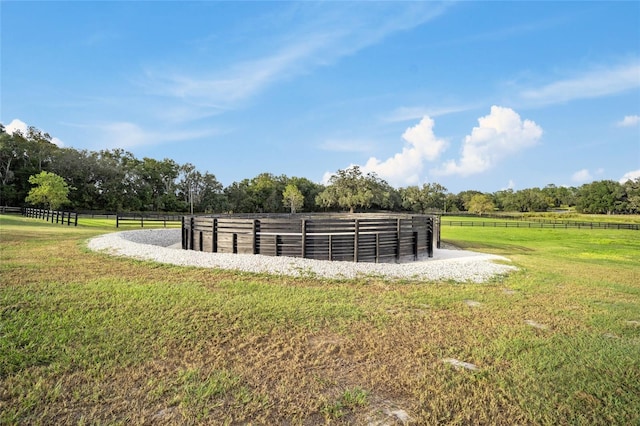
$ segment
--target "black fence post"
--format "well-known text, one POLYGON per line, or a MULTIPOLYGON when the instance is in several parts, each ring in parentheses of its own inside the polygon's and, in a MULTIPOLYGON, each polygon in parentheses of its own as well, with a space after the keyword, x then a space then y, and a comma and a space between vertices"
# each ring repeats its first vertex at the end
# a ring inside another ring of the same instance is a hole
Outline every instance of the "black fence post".
POLYGON ((186 249, 185 242, 185 230, 186 232, 185 225, 185 217, 183 216, 181 220, 181 246, 183 250, 186 249))
POLYGON ((194 250, 194 228, 195 220, 193 216, 191 216, 190 219, 190 228, 188 237, 189 239, 189 248, 190 250, 194 250))
POLYGON ((401 239, 401 219, 397 218, 396 229, 396 261, 399 263, 401 250, 400 251, 401 239))
POLYGON ((432 226, 431 227, 427 229, 427 253, 429 258, 432 258, 434 254, 434 234, 436 230, 435 222, 433 218, 432 217, 431 222, 432 226))
POLYGON ((213 248, 213 252, 217 253, 218 251, 218 235, 217 226, 218 222, 217 218, 214 218, 213 221, 212 225, 213 229, 213 238, 212 236, 213 242, 212 241, 213 248))
POLYGON ((354 262, 358 262, 358 257, 359 229, 359 220, 355 218, 355 222, 354 243, 354 262))
POLYGON ((306 257, 306 219, 302 219, 301 224, 301 257, 304 258, 306 257))

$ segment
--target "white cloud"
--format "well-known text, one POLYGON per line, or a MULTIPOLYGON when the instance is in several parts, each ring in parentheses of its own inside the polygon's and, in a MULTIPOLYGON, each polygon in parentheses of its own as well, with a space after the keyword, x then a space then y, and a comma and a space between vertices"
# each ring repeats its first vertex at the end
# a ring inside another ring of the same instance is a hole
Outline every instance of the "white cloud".
POLYGON ((640 87, 640 63, 636 62, 612 68, 600 68, 575 77, 554 82, 539 88, 529 89, 520 93, 523 98, 542 104, 547 104, 567 102, 576 99, 596 98, 620 93, 640 87))
POLYGON ((617 122, 617 126, 622 127, 632 127, 638 125, 640 122, 640 115, 633 115, 629 116, 625 116, 623 120, 617 122))
POLYGON ((331 172, 325 172, 320 182, 320 183, 327 186, 331 178, 335 173, 331 172))
POLYGON ((411 185, 419 183, 425 161, 435 161, 446 148, 448 144, 446 140, 437 138, 433 131, 434 121, 429 117, 425 116, 418 124, 407 129, 401 137, 407 142, 402 151, 384 161, 371 157, 361 169, 366 173, 373 172, 393 185, 411 185))
MULTIPOLYGON (((13 134, 18 131, 26 137, 29 126, 23 121, 18 119, 14 119, 5 127, 5 131, 9 134, 13 134)), ((64 142, 60 139, 56 137, 51 137, 51 142, 59 147, 64 147, 64 142)))
POLYGON ((623 184, 627 182, 629 180, 634 180, 640 178, 640 169, 632 171, 631 171, 624 174, 623 176, 619 181, 619 183, 623 184))
POLYGON ((543 133, 542 128, 531 120, 524 120, 512 109, 492 105, 490 114, 478 119, 479 126, 473 128, 471 134, 466 136, 464 140, 460 160, 448 160, 438 169, 434 170, 434 174, 468 176, 489 170, 504 158, 508 156, 537 144, 543 133))
POLYGON ((571 178, 573 182, 579 183, 583 183, 588 182, 593 180, 593 176, 591 174, 588 169, 583 169, 573 173, 573 174, 571 178))
POLYGON ((18 119, 13 119, 9 124, 5 126, 5 129, 8 134, 13 134, 17 131, 21 132, 24 135, 26 135, 28 127, 27 124, 22 121, 18 119))

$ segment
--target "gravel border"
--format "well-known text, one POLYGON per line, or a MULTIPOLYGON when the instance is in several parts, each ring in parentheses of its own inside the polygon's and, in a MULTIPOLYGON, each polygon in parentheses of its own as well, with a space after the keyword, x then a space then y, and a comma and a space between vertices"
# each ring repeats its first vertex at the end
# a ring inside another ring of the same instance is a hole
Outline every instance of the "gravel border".
POLYGON ((381 264, 338 261, 321 261, 312 259, 239 254, 209 253, 181 249, 181 229, 154 229, 118 232, 103 235, 90 239, 87 246, 90 250, 104 252, 112 255, 129 257, 141 260, 148 260, 176 265, 237 270, 258 273, 265 273, 298 277, 320 277, 345 279, 361 277, 381 277, 385 278, 430 281, 431 280, 447 280, 482 283, 498 275, 503 275, 518 268, 511 265, 493 262, 497 260, 509 262, 507 257, 462 250, 436 249, 433 258, 424 258, 417 261, 397 264, 381 264))

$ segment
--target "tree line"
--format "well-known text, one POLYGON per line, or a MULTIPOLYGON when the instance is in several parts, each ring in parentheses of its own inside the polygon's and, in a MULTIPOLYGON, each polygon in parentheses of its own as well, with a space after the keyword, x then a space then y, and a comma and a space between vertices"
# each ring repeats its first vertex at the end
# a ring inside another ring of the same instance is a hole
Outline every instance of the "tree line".
POLYGON ((46 198, 36 197, 32 191, 42 180, 35 177, 43 172, 60 177, 68 192, 62 203, 69 209, 116 212, 127 211, 217 213, 227 212, 242 213, 386 210, 422 213, 431 212, 473 212, 482 214, 491 211, 534 212, 573 206, 580 213, 617 214, 640 213, 640 178, 622 183, 609 180, 596 181, 577 187, 548 185, 543 188, 532 188, 515 191, 510 189, 491 193, 469 190, 454 194, 438 183, 395 188, 373 173, 364 174, 358 166, 337 171, 325 186, 305 178, 265 173, 223 186, 212 173, 198 171, 192 163, 180 164, 171 159, 136 158, 132 153, 119 149, 92 151, 61 147, 52 143, 50 135, 30 126, 25 134, 16 132, 10 135, 0 123, 0 206, 24 206, 30 204, 45 204, 46 198))

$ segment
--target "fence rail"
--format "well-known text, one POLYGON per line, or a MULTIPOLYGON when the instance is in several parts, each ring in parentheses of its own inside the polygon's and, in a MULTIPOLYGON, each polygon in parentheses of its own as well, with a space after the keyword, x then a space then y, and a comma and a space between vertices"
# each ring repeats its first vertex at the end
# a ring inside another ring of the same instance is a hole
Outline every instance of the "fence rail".
POLYGON ((22 214, 22 209, 21 207, 1 206, 0 207, 0 214, 22 214))
POLYGON ((78 212, 64 211, 52 210, 32 208, 23 208, 22 211, 22 215, 29 218, 34 218, 46 220, 47 222, 63 224, 64 225, 66 219, 67 226, 69 226, 73 223, 74 226, 77 226, 78 220, 78 212))
POLYGON ((116 215, 116 227, 119 228, 120 224, 133 223, 138 224, 142 227, 144 227, 145 222, 162 222, 164 227, 166 227, 168 222, 180 223, 182 220, 182 216, 176 215, 147 214, 146 214, 124 213, 116 215))
POLYGON ((630 230, 640 230, 640 224, 632 224, 597 222, 563 221, 533 221, 529 222, 515 221, 507 221, 503 222, 495 221, 457 221, 441 220, 441 225, 448 226, 492 227, 519 228, 540 228, 563 229, 607 229, 630 230))

